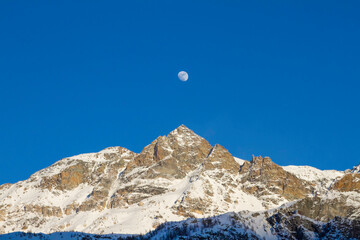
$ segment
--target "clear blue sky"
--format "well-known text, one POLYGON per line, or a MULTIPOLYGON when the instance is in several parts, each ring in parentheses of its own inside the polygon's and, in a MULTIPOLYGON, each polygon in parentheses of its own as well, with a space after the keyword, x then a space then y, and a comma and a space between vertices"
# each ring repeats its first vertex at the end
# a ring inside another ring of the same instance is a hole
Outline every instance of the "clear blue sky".
POLYGON ((360 157, 360 96, 360 1, 128 1, 56 1, 15 1, 5 0, 0 2, 0 105, 1 109, 0 128, 0 183, 14 182, 28 178, 34 172, 50 165, 61 158, 87 152, 95 152, 110 146, 123 146, 138 153, 157 136, 166 134, 181 124, 185 124, 213 144, 218 143, 226 147, 235 156, 250 160, 251 154, 267 155, 280 165, 311 165, 321 169, 336 169, 343 170, 359 163, 360 157), (189 72, 189 80, 183 83, 176 78, 180 69, 189 72))

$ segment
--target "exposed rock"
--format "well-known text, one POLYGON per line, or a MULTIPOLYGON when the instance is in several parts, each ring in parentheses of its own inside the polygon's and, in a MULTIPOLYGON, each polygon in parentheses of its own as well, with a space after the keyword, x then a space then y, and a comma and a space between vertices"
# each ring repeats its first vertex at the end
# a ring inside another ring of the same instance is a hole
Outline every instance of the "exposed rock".
POLYGON ((152 179, 157 177, 161 177, 170 179, 175 178, 181 178, 185 177, 187 173, 196 169, 205 159, 213 147, 205 140, 183 125, 182 125, 166 136, 159 137, 149 145, 144 148, 140 154, 136 157, 134 161, 129 163, 125 171, 126 173, 130 173, 133 170, 139 167, 148 167, 142 177, 152 179))
POLYGON ((261 156, 254 157, 250 163, 245 162, 240 170, 240 174, 243 175, 242 182, 244 185, 243 189, 247 192, 254 195, 259 196, 270 195, 274 193, 278 194, 289 200, 299 199, 304 198, 307 194, 312 193, 312 189, 311 184, 305 181, 301 180, 294 175, 286 171, 281 167, 274 163, 272 161, 269 157, 262 158, 261 156))
POLYGON ((237 174, 238 173, 240 169, 240 165, 235 161, 233 156, 229 153, 227 149, 226 149, 222 146, 218 144, 216 144, 212 150, 204 164, 204 168, 207 170, 214 169, 223 169, 233 174, 237 174))
POLYGON ((6 210, 4 209, 0 209, 0 221, 5 221, 6 217, 5 218, 6 214, 6 210))
POLYGON ((100 211, 106 208, 107 200, 109 193, 108 189, 102 189, 100 190, 96 189, 98 190, 93 190, 91 194, 89 195, 87 200, 82 203, 78 208, 78 211, 91 211, 93 210, 100 211))
POLYGON ((87 178, 88 178, 90 174, 89 169, 90 171, 88 164, 83 162, 80 162, 75 165, 69 167, 60 173, 52 176, 50 177, 44 177, 41 182, 40 187, 43 188, 48 188, 46 189, 50 190, 53 188, 60 190, 70 190, 76 188, 79 184, 84 183, 87 178))
POLYGON ((128 205, 136 204, 143 200, 149 197, 159 195, 167 191, 169 189, 149 185, 141 186, 134 185, 130 185, 120 189, 115 192, 111 199, 110 208, 116 208, 128 205))
POLYGON ((342 192, 346 192, 353 191, 360 192, 360 173, 349 173, 351 174, 347 174, 339 180, 335 182, 335 184, 331 187, 334 189, 342 192))
POLYGON ((75 203, 70 203, 72 204, 67 205, 65 209, 64 208, 64 212, 66 215, 70 215, 77 212, 78 210, 79 204, 75 203))
POLYGON ((337 216, 325 223, 320 222, 304 216, 295 211, 285 213, 279 212, 266 219, 272 227, 273 234, 277 236, 278 239, 336 239, 359 239, 360 233, 360 220, 352 220, 345 218, 337 216))
POLYGON ((5 183, 5 184, 0 185, 0 191, 2 191, 6 189, 11 188, 9 187, 13 185, 9 183, 5 183))
POLYGON ((314 197, 310 198, 308 197, 301 200, 297 202, 288 208, 287 207, 287 211, 296 211, 300 214, 309 218, 319 221, 327 222, 337 216, 345 218, 350 218, 356 212, 356 208, 348 204, 346 200, 348 198, 343 195, 336 198, 324 198, 314 197))
POLYGON ((292 240, 301 239, 312 239, 313 236, 306 233, 312 233, 319 234, 323 225, 315 223, 310 219, 305 218, 300 215, 293 212, 290 212, 286 214, 281 213, 277 213, 266 219, 274 229, 272 229, 274 236, 275 234, 281 239, 294 239, 292 240))
POLYGON ((27 213, 32 212, 30 213, 35 213, 40 216, 48 217, 52 217, 54 216, 58 217, 62 217, 62 211, 60 207, 53 206, 49 206, 31 205, 28 205, 24 206, 24 212, 27 213))

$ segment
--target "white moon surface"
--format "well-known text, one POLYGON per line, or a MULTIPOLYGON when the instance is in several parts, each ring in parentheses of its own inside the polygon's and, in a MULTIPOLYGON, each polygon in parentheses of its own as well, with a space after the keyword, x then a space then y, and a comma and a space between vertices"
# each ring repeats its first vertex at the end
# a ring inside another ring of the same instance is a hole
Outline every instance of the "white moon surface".
POLYGON ((184 81, 184 82, 188 80, 188 73, 184 71, 180 71, 178 74, 178 78, 182 81, 184 81))

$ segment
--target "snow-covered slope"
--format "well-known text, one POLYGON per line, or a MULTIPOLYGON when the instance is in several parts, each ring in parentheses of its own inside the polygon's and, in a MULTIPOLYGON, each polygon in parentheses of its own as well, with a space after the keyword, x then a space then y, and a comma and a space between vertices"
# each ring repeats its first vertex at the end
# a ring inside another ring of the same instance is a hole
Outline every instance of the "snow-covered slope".
POLYGON ((244 164, 246 160, 241 159, 236 157, 234 157, 234 159, 240 166, 244 164))
POLYGON ((339 179, 344 176, 345 173, 343 171, 331 170, 320 170, 316 168, 309 166, 299 166, 292 165, 288 166, 284 166, 283 169, 293 174, 299 178, 313 183, 317 185, 317 191, 325 191, 330 188, 330 187, 334 182, 335 180, 339 179))

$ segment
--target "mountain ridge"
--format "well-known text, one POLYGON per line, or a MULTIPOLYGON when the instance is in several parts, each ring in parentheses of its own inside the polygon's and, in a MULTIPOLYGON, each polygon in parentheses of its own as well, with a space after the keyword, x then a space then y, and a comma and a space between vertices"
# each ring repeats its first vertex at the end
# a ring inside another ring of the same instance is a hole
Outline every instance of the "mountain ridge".
MULTIPOLYGON (((62 159, 48 167, 33 174, 26 180, 11 184, 0 185, 0 233, 10 233, 16 231, 25 231, 49 233, 60 231, 77 231, 97 234, 116 233, 136 234, 145 233, 155 229, 166 221, 180 221, 214 216, 230 212, 243 213, 239 215, 260 213, 263 228, 270 232, 274 221, 265 216, 284 209, 302 209, 310 203, 317 204, 322 201, 333 207, 331 211, 314 208, 318 215, 302 210, 308 218, 316 218, 320 216, 322 220, 329 221, 338 216, 348 219, 357 219, 360 213, 357 207, 360 203, 357 197, 360 192, 359 173, 330 170, 328 172, 305 166, 292 166, 282 167, 274 163, 269 157, 253 156, 251 161, 241 160, 232 156, 226 148, 218 144, 213 146, 182 124, 166 136, 159 136, 139 153, 135 153, 125 148, 119 147, 106 148, 97 153, 82 154, 62 159), (345 213, 335 209, 347 209, 345 213), (140 224, 143 228, 136 228, 140 224)), ((282 218, 288 218, 288 213, 281 213, 282 218)), ((241 224, 251 224, 242 218, 241 224)), ((263 230, 253 231, 259 235, 263 230)))

